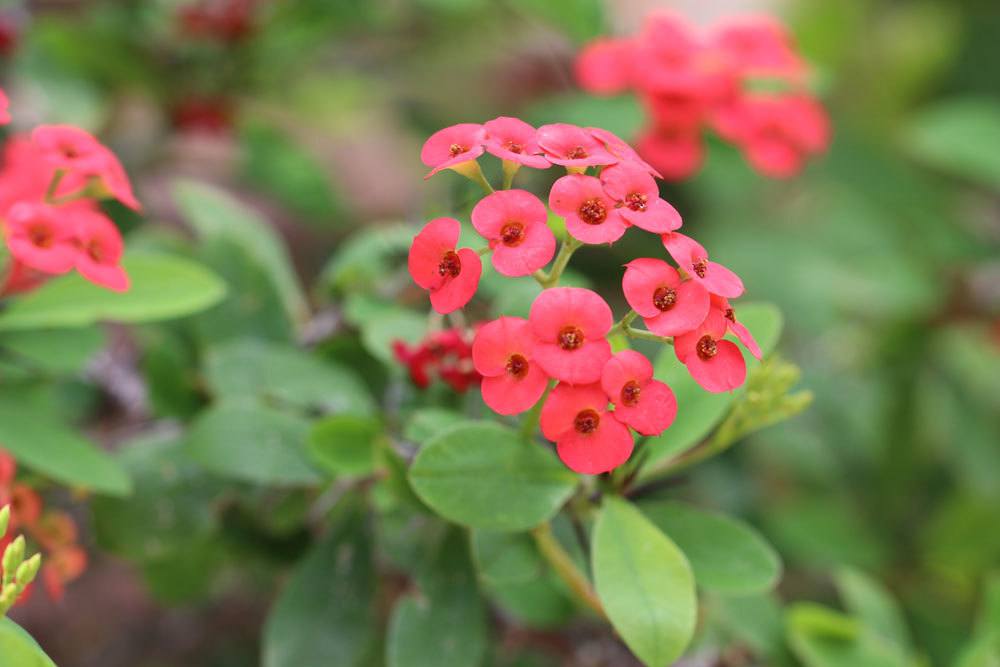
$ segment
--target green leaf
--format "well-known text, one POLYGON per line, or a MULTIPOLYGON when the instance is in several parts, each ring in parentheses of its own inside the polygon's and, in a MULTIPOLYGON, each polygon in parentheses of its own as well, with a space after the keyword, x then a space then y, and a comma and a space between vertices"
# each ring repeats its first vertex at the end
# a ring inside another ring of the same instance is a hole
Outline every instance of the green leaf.
POLYGON ((56 667, 54 662, 49 658, 33 638, 23 629, 7 617, 0 617, 0 665, 12 667, 56 667))
POLYGON ((697 609, 694 578, 684 554, 637 509, 621 498, 607 497, 593 530, 592 563, 596 590, 611 623, 634 654, 649 667, 663 667, 672 663, 683 654, 694 633, 697 609))
POLYGON ((442 408, 429 407, 416 410, 410 415, 405 424, 403 434, 406 439, 416 443, 423 443, 443 430, 466 420, 462 414, 453 410, 442 408))
POLYGON ((486 653, 486 618, 485 607, 477 589, 464 535, 453 528, 440 544, 434 556, 417 576, 418 592, 402 598, 395 607, 389 622, 386 652, 386 667, 479 667, 486 653))
POLYGON ((429 506, 448 520, 472 527, 514 531, 528 529, 552 517, 571 494, 577 483, 577 476, 568 470, 545 448, 526 441, 511 429, 490 422, 471 422, 457 425, 435 436, 424 445, 410 468, 409 479, 417 495, 429 506))
POLYGON ((255 483, 277 485, 306 485, 318 483, 321 478, 308 462, 305 450, 305 442, 310 428, 307 420, 263 406, 225 403, 205 410, 192 425, 186 441, 186 452, 207 469, 218 474, 255 483))
POLYGON ((229 342, 212 348, 207 356, 206 371, 207 379, 212 392, 226 400, 239 400, 255 396, 262 401, 284 407, 335 413, 370 414, 375 408, 367 388, 358 376, 349 369, 313 356, 290 346, 249 339, 229 342))
POLYGON ((89 327, 66 329, 47 329, 27 331, 12 331, 0 336, 0 351, 12 353, 12 361, 22 369, 43 370, 50 373, 65 374, 75 373, 102 348, 105 342, 104 331, 95 325, 89 327))
MULTIPOLYGON (((678 361, 672 347, 664 347, 655 361, 655 377, 670 386, 676 396, 678 408, 675 421, 662 435, 650 438, 643 444, 651 454, 645 469, 651 469, 659 462, 689 449, 706 437, 725 416, 733 404, 744 392, 744 386, 730 393, 710 393, 701 388, 693 379, 685 366, 678 361)), ((780 312, 773 304, 761 303, 749 303, 740 306, 737 311, 737 317, 753 334, 760 345, 763 355, 769 354, 776 346, 782 327, 782 317, 780 312)), ((750 372, 760 364, 740 346, 750 372)))
POLYGON ((16 395, 8 391, 0 394, 0 442, 20 463, 59 482, 113 495, 128 495, 131 491, 131 483, 126 473, 116 460, 93 444, 77 434, 68 425, 62 424, 56 412, 20 394, 16 395))
POLYGON ((1000 99, 968 97, 948 100, 937 104, 919 113, 906 130, 904 139, 911 153, 917 158, 931 166, 993 189, 1000 189, 1000 153, 983 147, 1000 145, 1000 99))
POLYGON ((369 475, 375 468, 376 440, 382 435, 382 423, 377 419, 352 415, 338 415, 321 420, 313 426, 308 439, 308 450, 313 461, 319 466, 335 474, 358 475, 369 475))
POLYGON ((38 289, 11 302, 0 314, 0 330, 19 330, 39 328, 83 327, 102 321, 137 323, 175 318, 195 313, 216 304, 225 295, 225 286, 217 277, 201 266, 181 258, 162 254, 136 252, 126 256, 123 263, 131 278, 131 288, 125 293, 114 292, 94 285, 76 273, 54 279, 38 289))
POLYGON ((861 626, 855 619, 813 603, 799 603, 789 608, 786 621, 789 644, 796 657, 807 667, 910 667, 914 665, 899 648, 878 639, 869 633, 861 632, 861 626))
POLYGON ((909 635, 902 612, 898 604, 888 591, 877 581, 857 570, 844 568, 835 573, 835 581, 845 607, 870 631, 901 648, 907 648, 910 644, 909 635))
POLYGON ((367 650, 375 639, 375 621, 376 577, 371 543, 366 531, 364 516, 360 508, 352 508, 309 553, 300 565, 273 607, 266 621, 263 634, 263 667, 299 667, 328 665, 342 667, 360 667, 365 664, 367 650))
POLYGON ((741 521, 718 513, 704 511, 680 502, 660 501, 640 503, 639 507, 654 524, 675 542, 689 560, 699 586, 714 593, 740 595, 763 592, 775 587, 781 572, 781 562, 778 555, 756 530, 741 521))
POLYGON ((308 316, 308 306, 282 239, 262 217, 219 189, 192 181, 181 181, 175 184, 174 193, 175 199, 184 217, 202 240, 225 238, 236 242, 258 263, 265 268, 278 289, 288 316, 294 322, 302 322, 308 316))

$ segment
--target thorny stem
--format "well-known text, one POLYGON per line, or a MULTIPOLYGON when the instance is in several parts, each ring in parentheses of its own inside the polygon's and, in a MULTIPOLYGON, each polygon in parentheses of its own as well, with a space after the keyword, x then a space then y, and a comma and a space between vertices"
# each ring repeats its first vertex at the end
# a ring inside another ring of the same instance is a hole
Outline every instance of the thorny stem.
POLYGON ((538 526, 532 530, 532 535, 541 554, 578 598, 601 617, 606 617, 603 607, 588 578, 576 565, 554 536, 550 524, 546 522, 538 526))

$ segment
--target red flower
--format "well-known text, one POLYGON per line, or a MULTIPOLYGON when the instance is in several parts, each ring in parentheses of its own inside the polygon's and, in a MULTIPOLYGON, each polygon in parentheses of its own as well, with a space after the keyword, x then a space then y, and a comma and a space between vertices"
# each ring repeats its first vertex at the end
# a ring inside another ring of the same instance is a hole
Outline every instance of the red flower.
POLYGON ((648 258, 638 258, 627 264, 622 283, 623 291, 629 306, 639 314, 650 331, 662 336, 674 336, 691 331, 703 322, 709 311, 710 304, 709 293, 698 281, 681 279, 677 271, 663 260, 648 258))
POLYGON ((462 331, 458 329, 446 329, 429 334, 423 341, 412 347, 400 340, 392 341, 392 350, 397 360, 406 366, 412 382, 419 388, 427 388, 435 376, 451 387, 454 391, 461 393, 480 381, 480 376, 474 369, 471 358, 471 347, 466 341, 462 331))
POLYGON ((432 306, 439 313, 449 313, 466 305, 476 292, 482 269, 481 260, 476 252, 468 248, 456 249, 460 231, 460 222, 452 218, 438 218, 429 222, 415 237, 409 252, 408 265, 411 276, 419 286, 429 291, 432 306))
POLYGON ((644 133, 637 142, 639 153, 663 174, 663 178, 670 180, 680 180, 688 177, 700 169, 703 159, 704 148, 701 139, 700 129, 696 127, 680 126, 676 127, 658 127, 644 133))
POLYGON ((719 311, 713 309, 703 323, 694 331, 675 337, 674 347, 677 358, 684 364, 697 383, 708 392, 719 393, 733 390, 742 385, 746 376, 746 364, 736 344, 722 338, 727 332, 727 320, 719 311))
POLYGON ((549 378, 532 357, 534 343, 527 319, 511 317, 501 317, 482 326, 478 331, 472 347, 472 357, 476 369, 483 377, 481 388, 484 402, 497 413, 505 415, 517 414, 531 408, 544 393, 549 378))
POLYGON ((570 168, 582 169, 587 167, 614 164, 620 160, 605 148, 604 144, 583 128, 571 124, 559 123, 540 127, 537 134, 538 142, 550 162, 570 168))
POLYGON ((570 469, 582 474, 597 474, 609 471, 624 463, 631 454, 634 444, 632 436, 626 426, 612 416, 608 409, 608 398, 598 384, 575 386, 560 383, 552 392, 542 409, 540 417, 540 427, 545 438, 556 443, 558 456, 570 469))
POLYGON ((587 131, 593 136, 604 144, 607 150, 622 161, 633 162, 641 166, 652 175, 658 178, 662 178, 661 174, 649 164, 642 159, 637 151, 622 139, 610 131, 601 128, 593 127, 587 127, 587 131))
POLYGON ((112 221, 102 214, 87 210, 66 212, 67 222, 73 225, 75 239, 78 249, 75 260, 75 265, 80 274, 93 283, 114 291, 123 292, 129 289, 129 278, 120 263, 124 249, 124 245, 119 231, 112 221))
POLYGON ((9 100, 5 92, 0 88, 0 125, 5 125, 11 122, 11 118, 9 111, 9 100))
POLYGON ((632 350, 622 350, 607 361, 602 371, 601 386, 615 407, 613 415, 617 419, 643 435, 659 435, 672 424, 677 412, 677 403, 672 390, 663 382, 653 379, 653 366, 645 356, 632 350))
POLYGON ((40 125, 31 132, 31 139, 41 151, 43 156, 55 167, 70 173, 89 175, 101 173, 106 163, 107 151, 92 135, 77 127, 65 125, 40 125))
POLYGON ((492 250, 492 264, 499 273, 506 276, 522 276, 530 274, 546 265, 553 257, 556 243, 554 235, 547 225, 548 214, 545 205, 534 195, 524 190, 501 190, 488 195, 478 202, 471 212, 472 225, 488 241, 492 250))
POLYGON ((59 215, 63 212, 44 204, 20 203, 12 207, 7 215, 6 223, 7 244, 12 256, 19 262, 30 268, 50 274, 66 273, 74 267, 77 256, 72 227, 59 215))
POLYGON ((627 224, 616 207, 616 202, 608 196, 598 178, 580 174, 571 174, 562 177, 553 184, 549 197, 549 205, 553 211, 565 219, 567 231, 577 240, 591 244, 614 243, 626 232, 627 224))
POLYGON ((799 80, 805 72, 805 64, 795 50, 792 38, 785 27, 771 17, 761 15, 732 18, 715 27, 710 38, 713 46, 729 67, 737 71, 743 76, 768 76, 799 80))
POLYGON ((711 308, 721 313, 727 321, 727 327, 729 332, 733 333, 737 338, 755 358, 761 359, 762 355, 761 349, 753 336, 747 327, 740 323, 736 318, 735 311, 727 299, 723 297, 715 295, 711 295, 711 308))
POLYGON ((710 292, 717 295, 732 298, 740 296, 745 289, 740 278, 730 270, 722 265, 708 260, 708 253, 698 242, 691 238, 676 232, 662 235, 663 244, 676 262, 687 273, 690 278, 699 282, 710 292))
POLYGON ((549 376, 570 384, 590 384, 598 381, 604 363, 611 355, 610 345, 605 337, 613 324, 612 310, 599 295, 587 289, 570 287, 560 287, 545 290, 536 298, 530 309, 529 318, 532 333, 535 339, 533 358, 549 376))
POLYGON ((484 144, 486 137, 486 131, 482 125, 469 123, 454 125, 440 130, 431 135, 424 144, 421 151, 421 161, 427 166, 432 168, 425 178, 429 178, 443 169, 453 169, 476 159, 484 153, 484 144))
POLYGON ((665 233, 680 228, 682 223, 680 215, 673 206, 659 197, 659 191, 655 181, 648 171, 638 164, 631 162, 623 162, 606 168, 599 175, 606 194, 616 201, 619 213, 626 222, 654 233, 665 233))
POLYGON ((491 154, 505 160, 525 166, 542 169, 547 169, 550 165, 549 161, 541 155, 542 151, 537 140, 537 132, 535 128, 520 119, 509 117, 499 117, 484 124, 485 133, 485 150, 491 154))
POLYGON ((823 108, 812 99, 802 94, 778 97, 755 96, 744 99, 738 108, 739 119, 736 139, 749 163, 762 174, 776 178, 785 178, 797 174, 803 167, 807 158, 825 151, 829 141, 829 122, 823 108))
POLYGON ((601 95, 614 95, 625 91, 631 84, 631 69, 634 56, 634 45, 631 40, 602 38, 589 43, 577 57, 575 64, 576 79, 584 90, 601 95))

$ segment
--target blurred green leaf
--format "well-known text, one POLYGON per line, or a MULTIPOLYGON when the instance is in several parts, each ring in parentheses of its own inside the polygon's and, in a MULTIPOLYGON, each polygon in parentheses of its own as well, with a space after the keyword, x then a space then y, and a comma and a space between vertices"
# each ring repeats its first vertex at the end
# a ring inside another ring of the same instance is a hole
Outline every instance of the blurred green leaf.
POLYGON ((18 330, 42 328, 82 327, 106 320, 130 323, 148 322, 179 317, 198 312, 218 302, 225 293, 225 286, 219 279, 203 267, 181 258, 158 254, 134 253, 124 259, 123 264, 131 279, 131 287, 128 292, 118 293, 96 286, 77 274, 57 278, 38 289, 11 302, 0 314, 0 330, 18 330))
POLYGON ((917 158, 938 169, 996 190, 1000 189, 1000 153, 983 147, 1000 145, 1000 99, 986 98, 959 98, 941 102, 924 110, 911 121, 904 134, 904 139, 907 149, 917 158))
POLYGON ((367 534, 364 515, 360 507, 351 507, 306 556, 270 611, 263 630, 262 667, 304 667, 308 665, 334 665, 346 667, 364 667, 369 646, 376 639, 375 619, 376 579, 371 541, 367 534))
POLYGON ((2 363, 4 355, 13 354, 12 362, 25 368, 50 373, 65 374, 76 373, 102 348, 105 342, 104 331, 95 325, 80 328, 15 331, 0 335, 0 363, 2 363))
POLYGON ((256 483, 275 485, 308 485, 318 483, 321 477, 309 463, 305 450, 305 444, 310 424, 304 419, 260 405, 244 404, 222 404, 205 410, 193 423, 186 439, 185 448, 189 455, 208 470, 224 476, 256 483))
POLYGON ((436 435, 423 446, 410 468, 409 479, 417 495, 428 505, 448 520, 475 528, 507 530, 526 530, 552 517, 571 494, 577 483, 577 476, 568 470, 547 450, 522 438, 515 431, 491 422, 471 422, 457 425, 436 435))
POLYGON ((555 122, 571 123, 584 127, 592 126, 602 128, 612 132, 627 141, 633 140, 645 123, 645 113, 634 95, 624 95, 613 97, 599 97, 580 92, 546 99, 530 108, 526 114, 526 120, 538 126, 555 122))
POLYGON ((386 649, 386 667, 477 667, 483 660, 487 647, 486 609, 478 592, 468 552, 468 545, 460 531, 452 529, 437 548, 434 556, 417 574, 418 591, 399 600, 390 617, 386 649))
POLYGON ((369 475, 375 468, 376 439, 381 437, 383 427, 381 422, 374 418, 347 414, 328 417, 315 423, 308 437, 308 451, 316 465, 334 474, 357 475, 369 475))
POLYGON ((210 349, 206 363, 206 377, 212 392, 226 401, 259 400, 280 408, 293 408, 301 410, 364 415, 374 412, 374 403, 365 385, 351 369, 323 360, 290 346, 251 339, 245 339, 228 342, 210 349))
POLYGON ((641 502, 639 507, 649 520, 674 541, 690 562, 697 584, 701 587, 714 593, 741 595, 767 591, 775 586, 781 573, 781 562, 779 556, 757 531, 748 525, 731 517, 701 510, 683 503, 671 501, 641 502))
POLYGON ((861 632, 861 626, 855 619, 813 603, 799 603, 789 608, 787 616, 788 640, 793 651, 806 667, 915 667, 916 663, 909 661, 902 651, 888 643, 879 641, 870 634, 861 632))
POLYGON ((33 638, 12 620, 6 617, 0 617, 0 656, 5 666, 16 667, 56 667, 54 662, 49 658, 33 638))
POLYGON ((423 443, 447 428, 466 420, 462 414, 453 410, 432 407, 415 410, 406 421, 403 432, 405 438, 415 443, 423 443))
POLYGON ((113 495, 128 495, 132 488, 128 475, 116 460, 61 422, 58 413, 30 399, 20 391, 16 394, 8 390, 0 394, 0 442, 19 462, 36 471, 63 483, 113 495))
POLYGON ((857 570, 845 568, 838 571, 835 576, 836 585, 845 606, 852 615, 859 619, 866 629, 901 648, 908 648, 910 644, 909 635, 902 612, 898 604, 888 591, 877 581, 857 570))
POLYGON ((216 188, 192 181, 179 181, 174 188, 174 196, 184 218, 194 229, 198 237, 205 241, 214 238, 225 238, 240 245, 254 261, 266 269, 281 296, 286 313, 292 322, 301 322, 308 316, 308 306, 301 287, 292 267, 284 242, 266 220, 231 196, 216 188))
POLYGON ((684 554, 634 506, 619 498, 606 497, 593 531, 592 566, 596 590, 611 623, 631 650, 649 667, 659 667, 670 664, 682 655, 694 635, 697 611, 694 576, 684 554))

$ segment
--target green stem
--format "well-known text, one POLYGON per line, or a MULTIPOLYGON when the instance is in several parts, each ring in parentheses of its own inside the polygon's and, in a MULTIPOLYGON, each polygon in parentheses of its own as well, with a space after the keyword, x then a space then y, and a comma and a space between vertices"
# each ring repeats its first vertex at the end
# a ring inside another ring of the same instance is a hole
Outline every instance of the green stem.
POLYGON ((549 273, 545 276, 542 286, 547 288, 552 287, 557 285, 574 252, 584 244, 570 236, 568 236, 561 246, 552 268, 549 273))
POLYGON ((44 198, 45 203, 55 204, 55 194, 65 174, 64 169, 57 169, 54 174, 47 188, 44 198))
POLYGON ((459 172, 482 187, 486 194, 492 194, 495 190, 487 180, 484 175, 478 161, 473 161, 468 169, 464 169, 459 172))
POLYGON ((626 326, 621 329, 625 335, 631 338, 643 340, 647 340, 665 344, 673 345, 673 339, 658 335, 648 331, 626 326))
POLYGON ((492 248, 488 245, 481 248, 476 251, 478 255, 482 256, 486 255, 492 251, 492 248))
POLYGON ((610 333, 612 333, 616 330, 619 330, 627 335, 627 331, 631 323, 638 317, 638 313, 634 310, 629 310, 619 321, 614 324, 610 333))
POLYGON ((513 180, 520 167, 519 163, 509 160, 503 160, 503 183, 502 188, 505 190, 511 189, 513 180))
POLYGON ((559 543, 553 534, 550 524, 546 522, 533 529, 532 534, 540 553, 547 561, 558 575, 578 598, 601 617, 606 617, 603 607, 589 580, 559 543))

